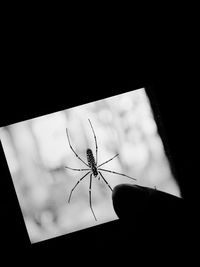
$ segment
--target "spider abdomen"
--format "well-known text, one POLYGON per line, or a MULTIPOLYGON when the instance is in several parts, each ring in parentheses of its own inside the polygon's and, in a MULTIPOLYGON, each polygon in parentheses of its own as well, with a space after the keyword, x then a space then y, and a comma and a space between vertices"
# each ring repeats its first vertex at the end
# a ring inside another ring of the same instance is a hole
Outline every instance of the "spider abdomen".
POLYGON ((92 150, 91 149, 87 149, 86 151, 88 164, 89 166, 92 170, 94 176, 96 177, 98 174, 95 161, 92 150))
POLYGON ((91 149, 87 149, 86 151, 87 157, 87 159, 89 167, 93 167, 91 166, 95 165, 95 161, 92 150, 91 149))

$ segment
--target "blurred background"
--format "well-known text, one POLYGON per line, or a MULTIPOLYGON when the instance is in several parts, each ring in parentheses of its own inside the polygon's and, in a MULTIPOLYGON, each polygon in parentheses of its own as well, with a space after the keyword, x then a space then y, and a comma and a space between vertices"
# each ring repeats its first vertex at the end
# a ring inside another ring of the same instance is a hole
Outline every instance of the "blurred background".
POLYGON ((101 172, 112 188, 121 183, 136 183, 144 186, 153 187, 180 197, 180 190, 171 172, 169 163, 164 151, 164 148, 155 123, 148 98, 144 89, 139 89, 133 91, 47 115, 10 125, 0 128, 0 137, 15 189, 24 218, 30 241, 33 243, 69 233, 99 224, 118 219, 112 205, 112 193, 102 179, 93 178, 92 189, 92 206, 98 221, 95 221, 89 205, 89 175, 73 191, 70 205, 67 201, 71 190, 76 183, 86 172, 80 172, 66 169, 65 166, 76 168, 87 168, 75 155, 69 146, 66 134, 66 127, 68 129, 72 146, 80 157, 86 161, 86 149, 91 148, 95 154, 95 140, 87 118, 90 119, 97 137, 98 149, 98 164, 102 163, 118 153, 120 155, 101 168, 123 173, 136 178, 136 182, 128 178, 107 172, 101 172))

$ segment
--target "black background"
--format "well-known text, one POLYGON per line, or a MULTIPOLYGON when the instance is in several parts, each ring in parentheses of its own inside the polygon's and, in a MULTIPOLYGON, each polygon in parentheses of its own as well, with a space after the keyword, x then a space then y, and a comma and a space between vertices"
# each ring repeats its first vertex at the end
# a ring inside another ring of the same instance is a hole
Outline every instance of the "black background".
POLYGON ((32 245, 30 244, 21 213, 2 149, 0 154, 1 158, 1 213, 2 231, 1 240, 3 251, 9 252, 7 259, 15 255, 15 259, 22 261, 28 256, 26 263, 43 261, 49 263, 53 260, 57 261, 61 260, 68 265, 69 258, 73 258, 74 263, 79 259, 83 264, 96 263, 100 260, 104 261, 108 257, 115 259, 121 258, 125 260, 140 259, 148 253, 148 258, 155 262, 158 256, 162 255, 164 260, 178 254, 180 258, 186 256, 195 243, 192 238, 196 238, 196 218, 198 207, 198 173, 196 164, 198 155, 197 143, 198 107, 197 83, 194 82, 195 72, 191 71, 191 64, 182 55, 177 58, 177 54, 161 56, 155 59, 154 55, 136 58, 129 55, 125 56, 125 61, 114 55, 112 59, 98 57, 88 59, 87 55, 74 58, 69 62, 65 55, 59 54, 52 56, 50 52, 45 54, 45 49, 38 54, 34 50, 23 53, 23 59, 20 53, 13 52, 7 68, 6 82, 1 92, 1 127, 6 125, 93 101, 143 87, 147 89, 159 128, 173 171, 181 190, 182 196, 188 203, 192 215, 180 225, 182 241, 177 241, 176 232, 172 235, 167 223, 163 227, 165 234, 162 240, 162 234, 156 232, 156 227, 149 230, 149 234, 144 234, 138 225, 132 235, 124 236, 123 229, 119 221, 109 223, 85 230, 32 245))

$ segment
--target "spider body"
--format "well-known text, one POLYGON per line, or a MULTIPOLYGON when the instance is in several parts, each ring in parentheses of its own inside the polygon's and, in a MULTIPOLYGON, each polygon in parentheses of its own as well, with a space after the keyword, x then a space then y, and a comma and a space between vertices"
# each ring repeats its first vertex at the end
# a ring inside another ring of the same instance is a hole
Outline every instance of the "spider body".
POLYGON ((98 173, 97 169, 96 164, 92 150, 88 148, 86 151, 87 158, 88 164, 91 169, 94 176, 95 177, 99 176, 98 175, 98 173))
POLYGON ((65 166, 65 168, 76 171, 87 171, 87 173, 85 174, 80 178, 72 189, 69 196, 68 203, 69 203, 73 192, 77 185, 86 177, 90 174, 89 193, 89 201, 91 210, 95 219, 96 220, 97 220, 92 207, 91 193, 92 187, 92 178, 95 177, 99 176, 98 181, 101 178, 110 189, 112 191, 113 191, 111 187, 107 181, 104 177, 101 171, 105 172, 109 172, 110 173, 119 175, 124 176, 133 180, 137 180, 136 179, 124 174, 109 170, 101 168, 100 167, 105 164, 109 162, 119 155, 120 154, 117 154, 108 160, 98 165, 98 149, 96 136, 92 125, 89 119, 87 120, 89 121, 94 137, 95 141, 96 151, 95 158, 92 151, 89 147, 86 151, 87 161, 87 163, 77 154, 71 145, 68 132, 67 128, 66 131, 68 141, 70 148, 78 159, 88 168, 80 169, 78 169, 65 166))

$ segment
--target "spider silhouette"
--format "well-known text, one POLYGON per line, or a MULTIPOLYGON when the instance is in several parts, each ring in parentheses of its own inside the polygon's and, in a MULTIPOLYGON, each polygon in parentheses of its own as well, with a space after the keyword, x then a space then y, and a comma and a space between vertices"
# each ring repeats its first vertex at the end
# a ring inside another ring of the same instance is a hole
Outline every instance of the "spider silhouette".
POLYGON ((109 170, 100 167, 109 162, 119 155, 120 154, 117 154, 111 158, 104 162, 99 165, 98 164, 98 152, 97 139, 91 122, 89 118, 88 120, 90 125, 93 133, 95 142, 96 150, 96 160, 94 157, 92 150, 88 147, 86 151, 87 159, 87 163, 82 159, 80 157, 75 151, 72 146, 70 142, 69 134, 67 129, 66 127, 66 132, 69 145, 71 149, 77 158, 89 168, 86 168, 78 169, 65 166, 65 168, 75 171, 81 171, 79 172, 86 171, 87 171, 87 173, 79 179, 71 191, 68 199, 68 203, 70 203, 71 197, 73 192, 76 187, 86 176, 90 174, 89 193, 89 201, 91 210, 96 221, 97 221, 97 219, 93 210, 92 205, 91 193, 92 185, 92 177, 97 178, 97 176, 100 181, 100 177, 110 189, 112 192, 113 190, 103 175, 102 172, 107 172, 119 175, 124 176, 133 180, 137 180, 136 179, 124 174, 109 170))

